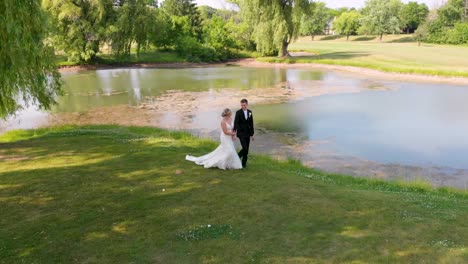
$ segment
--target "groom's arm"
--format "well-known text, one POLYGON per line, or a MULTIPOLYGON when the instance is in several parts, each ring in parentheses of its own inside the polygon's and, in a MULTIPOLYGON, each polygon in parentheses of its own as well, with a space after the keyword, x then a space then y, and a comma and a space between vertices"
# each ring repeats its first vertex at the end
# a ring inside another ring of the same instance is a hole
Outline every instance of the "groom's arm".
POLYGON ((250 126, 250 136, 253 136, 254 134, 254 126, 253 115, 251 111, 250 126))
POLYGON ((238 129, 239 124, 238 126, 239 119, 238 117, 238 113, 237 111, 235 116, 234 123, 234 130, 237 131, 238 129))

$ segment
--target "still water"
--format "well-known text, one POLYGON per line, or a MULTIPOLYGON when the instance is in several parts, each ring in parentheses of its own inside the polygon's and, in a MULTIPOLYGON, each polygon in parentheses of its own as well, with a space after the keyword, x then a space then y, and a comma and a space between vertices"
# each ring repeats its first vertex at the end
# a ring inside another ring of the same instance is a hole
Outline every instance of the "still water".
MULTIPOLYGON (((468 97, 468 87, 457 86, 425 85, 402 83, 385 83, 386 87, 391 87, 392 91, 373 91, 349 94, 329 95, 308 98, 302 101, 278 105, 258 106, 256 112, 261 116, 269 112, 280 112, 284 131, 300 131, 305 134, 308 139, 319 142, 326 142, 318 146, 347 155, 361 157, 371 160, 388 163, 399 163, 409 165, 427 166, 432 165, 468 169, 468 105, 466 101, 468 97)), ((264 126, 268 127, 269 119, 261 120, 264 126)))
MULTIPOLYGON (((436 84, 377 79, 346 73, 305 69, 282 68, 209 67, 205 68, 166 69, 112 69, 63 74, 66 94, 58 99, 59 104, 53 109, 52 113, 91 112, 97 109, 120 105, 137 106, 151 99, 169 100, 169 107, 160 110, 171 123, 183 112, 189 125, 183 128, 196 130, 202 128, 216 134, 219 113, 223 106, 236 107, 241 95, 230 91, 240 91, 252 101, 251 108, 254 112, 256 125, 260 128, 258 147, 254 147, 254 151, 281 156, 294 156, 313 166, 334 172, 384 177, 425 178, 436 185, 447 185, 465 188, 468 181, 468 87, 460 85, 436 84), (165 95, 179 91, 179 101, 165 95), (190 105, 179 103, 189 99, 193 101, 190 105), (292 90, 297 96, 289 96, 292 90), (437 181, 431 181, 435 177, 439 177, 437 181), (271 100, 277 97, 282 100, 271 100)), ((29 108, 2 126, 4 131, 15 128, 29 128, 47 124, 48 114, 29 108)))
MULTIPOLYGON (((270 87, 276 84, 284 82, 289 78, 286 70, 267 68, 223 67, 208 68, 162 69, 120 69, 89 71, 76 74, 67 74, 63 75, 65 82, 65 95, 59 99, 59 105, 53 110, 59 112, 67 112, 86 111, 93 107, 126 104, 135 105, 144 100, 146 96, 158 96, 165 92, 178 90, 187 91, 207 91, 213 89, 221 89, 232 88, 241 90, 270 87)), ((307 80, 319 80, 323 77, 323 73, 314 71, 301 71, 296 78, 307 80)))

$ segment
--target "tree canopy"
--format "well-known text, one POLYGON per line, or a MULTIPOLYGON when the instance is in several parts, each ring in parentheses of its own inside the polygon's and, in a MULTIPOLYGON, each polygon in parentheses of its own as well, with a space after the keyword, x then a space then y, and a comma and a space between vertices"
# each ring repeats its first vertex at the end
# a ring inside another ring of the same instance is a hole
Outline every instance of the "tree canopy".
POLYGON ((302 35, 310 35, 313 40, 315 35, 318 35, 323 33, 327 24, 331 17, 329 11, 326 6, 325 2, 314 2, 309 5, 310 10, 302 15, 301 26, 300 30, 302 35))
POLYGON ((60 93, 60 76, 56 68, 54 60, 54 50, 48 45, 44 41, 47 36, 47 23, 45 15, 41 9, 40 2, 35 0, 1 0, 0 6, 0 118, 4 119, 10 115, 13 114, 25 104, 34 104, 45 109, 49 109, 54 102, 55 96, 60 93))
POLYGON ((438 9, 436 13, 429 17, 423 26, 425 30, 421 31, 426 34, 418 34, 425 42, 438 43, 461 44, 468 44, 468 0, 450 0, 444 5, 438 9))
POLYGON ((446 4, 439 9, 438 12, 439 18, 444 25, 447 26, 453 26, 457 23, 464 22, 468 22, 468 1, 466 0, 448 0, 446 4))
POLYGON ((156 15, 156 10, 150 5, 148 5, 148 0, 127 0, 118 8, 114 12, 114 17, 110 23, 110 27, 108 27, 108 37, 111 42, 112 51, 118 56, 124 55, 129 57, 132 44, 135 43, 137 47, 137 56, 138 56, 142 47, 146 47, 152 34, 157 34, 155 25, 159 24, 156 15))
POLYGON ((165 12, 171 16, 176 16, 181 17, 185 16, 189 18, 190 25, 192 29, 194 34, 199 38, 201 37, 202 23, 200 11, 193 0, 165 0, 162 4, 162 8, 165 12))
POLYGON ((43 0, 43 6, 50 15, 52 21, 51 25, 52 37, 53 43, 59 48, 66 52, 72 61, 85 62, 92 60, 98 52, 101 45, 106 38, 106 30, 113 12, 113 0, 43 0))
POLYGON ((360 22, 361 16, 358 12, 354 11, 348 11, 350 12, 345 12, 340 15, 336 20, 333 25, 335 30, 340 34, 346 35, 348 40, 350 35, 353 34, 357 33, 358 30, 360 26, 360 22))
POLYGON ((288 49, 289 44, 298 37, 302 15, 309 10, 309 0, 236 0, 235 2, 239 5, 240 11, 245 19, 251 24, 255 25, 253 32, 253 38, 257 46, 257 50, 263 54, 271 54, 276 53, 280 56, 289 56, 288 49))
POLYGON ((380 36, 380 40, 382 40, 383 34, 394 33, 399 32, 400 29, 398 16, 403 3, 399 0, 367 0, 363 12, 363 17, 362 21, 363 31, 369 33, 376 34, 380 36))
POLYGON ((424 22, 429 12, 429 9, 425 3, 418 4, 417 2, 410 2, 403 6, 400 12, 400 23, 403 31, 410 33, 414 32, 418 28, 420 24, 424 22))

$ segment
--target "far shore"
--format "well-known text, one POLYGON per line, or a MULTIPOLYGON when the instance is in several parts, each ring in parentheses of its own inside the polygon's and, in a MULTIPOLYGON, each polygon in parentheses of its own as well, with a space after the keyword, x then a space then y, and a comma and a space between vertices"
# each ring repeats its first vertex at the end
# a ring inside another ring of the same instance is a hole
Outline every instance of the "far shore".
POLYGON ((308 68, 320 70, 331 70, 342 71, 364 75, 376 78, 380 78, 394 80, 439 83, 444 83, 464 85, 468 85, 468 78, 464 77, 453 77, 433 75, 414 74, 410 73, 387 72, 360 67, 322 64, 316 63, 278 63, 262 62, 252 58, 249 58, 217 63, 193 63, 187 62, 165 63, 134 63, 112 64, 75 65, 73 66, 63 66, 59 67, 59 71, 63 73, 70 72, 74 72, 86 70, 113 69, 120 68, 191 68, 214 67, 236 66, 251 67, 272 67, 295 68, 308 68))

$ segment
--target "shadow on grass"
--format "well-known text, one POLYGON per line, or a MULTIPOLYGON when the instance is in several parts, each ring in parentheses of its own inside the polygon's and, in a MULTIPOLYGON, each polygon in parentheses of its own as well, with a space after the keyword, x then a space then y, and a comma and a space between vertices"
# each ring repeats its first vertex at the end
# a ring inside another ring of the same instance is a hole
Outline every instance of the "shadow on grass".
POLYGON ((362 37, 358 37, 354 39, 352 40, 354 41, 371 41, 376 39, 378 37, 374 36, 360 36, 362 37))
POLYGON ((407 43, 416 42, 416 41, 414 37, 410 36, 411 37, 404 37, 388 41, 388 43, 407 43))
POLYGON ((320 39, 322 41, 331 40, 335 40, 345 37, 341 35, 329 35, 331 36, 326 36, 320 39))
POLYGON ((326 53, 317 55, 316 57, 320 59, 332 59, 330 60, 337 59, 350 59, 354 58, 361 57, 369 56, 371 54, 364 52, 329 52, 331 53, 326 53))
MULTIPOLYGON (((361 52, 331 52, 327 53, 312 55, 301 55, 293 56, 288 59, 287 58, 287 62, 293 63, 298 62, 306 62, 318 60, 332 60, 349 59, 368 56, 370 55, 369 53, 361 52)), ((279 58, 281 59, 271 57, 266 60, 269 61, 276 61, 283 62, 284 60, 283 58, 279 58)))

